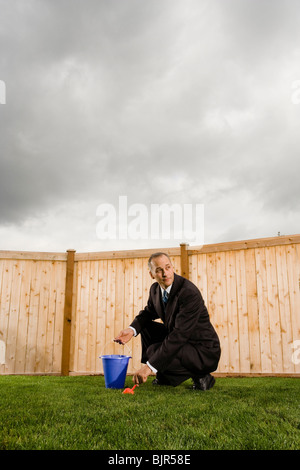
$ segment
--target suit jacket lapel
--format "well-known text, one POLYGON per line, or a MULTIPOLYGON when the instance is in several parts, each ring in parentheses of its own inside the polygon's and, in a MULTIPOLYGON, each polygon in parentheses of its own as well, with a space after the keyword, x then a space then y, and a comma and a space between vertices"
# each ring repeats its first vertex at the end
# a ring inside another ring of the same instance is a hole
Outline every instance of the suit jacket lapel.
POLYGON ((165 313, 165 318, 164 322, 167 327, 169 323, 170 322, 174 312, 174 310, 176 306, 176 300, 177 294, 181 286, 184 281, 184 278, 176 274, 174 274, 174 280, 170 293, 168 301, 166 306, 165 313))
POLYGON ((176 300, 177 294, 181 287, 184 281, 184 278, 174 273, 174 281, 172 286, 167 304, 165 310, 162 301, 162 296, 160 286, 157 282, 155 289, 153 293, 153 298, 152 298, 155 310, 158 315, 163 321, 166 327, 170 321, 171 321, 176 305, 176 300))
POLYGON ((162 298, 161 291, 159 284, 157 283, 156 289, 154 293, 154 296, 153 301, 155 309, 160 318, 165 322, 165 314, 162 302, 162 298))

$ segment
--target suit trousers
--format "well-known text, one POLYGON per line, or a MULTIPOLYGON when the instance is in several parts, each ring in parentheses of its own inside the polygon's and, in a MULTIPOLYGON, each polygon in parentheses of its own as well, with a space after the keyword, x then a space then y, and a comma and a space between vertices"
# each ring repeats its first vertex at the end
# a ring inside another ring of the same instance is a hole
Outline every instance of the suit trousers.
MULTIPOLYGON (((179 351, 168 366, 166 370, 160 371, 157 372, 156 376, 160 383, 167 385, 176 386, 190 378, 203 377, 207 372, 203 371, 203 374, 197 373, 190 368, 187 368, 186 363, 189 362, 196 349, 189 344, 185 344, 179 351), (184 359, 187 355, 188 361, 184 359)), ((159 348, 166 337, 168 332, 165 326, 161 323, 150 321, 143 329, 140 334, 141 334, 142 355, 141 362, 146 363, 154 352, 159 348)))

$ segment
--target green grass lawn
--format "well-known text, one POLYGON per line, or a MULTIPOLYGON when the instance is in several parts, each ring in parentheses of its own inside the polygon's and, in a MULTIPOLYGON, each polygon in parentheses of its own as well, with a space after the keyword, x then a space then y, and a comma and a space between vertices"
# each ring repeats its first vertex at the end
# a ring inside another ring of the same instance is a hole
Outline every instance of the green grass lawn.
MULTIPOLYGON (((213 389, 205 392, 191 390, 191 380, 177 387, 153 387, 151 377, 146 384, 135 389, 135 395, 124 395, 121 390, 106 389, 102 376, 67 377, 35 376, 0 376, 0 450, 10 449, 45 450, 73 449, 88 450, 223 450, 285 449, 294 450, 300 448, 300 380, 295 378, 218 378, 213 389)), ((131 377, 127 377, 125 386, 132 386, 131 377)))

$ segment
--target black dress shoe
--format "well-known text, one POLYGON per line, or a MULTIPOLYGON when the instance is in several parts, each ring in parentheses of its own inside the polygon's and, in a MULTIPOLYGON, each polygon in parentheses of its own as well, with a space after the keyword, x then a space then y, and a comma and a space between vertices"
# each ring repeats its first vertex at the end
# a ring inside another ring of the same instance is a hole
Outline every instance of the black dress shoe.
POLYGON ((196 390, 201 390, 205 391, 208 390, 213 387, 215 383, 215 379, 211 374, 207 374, 207 375, 201 378, 193 378, 194 383, 193 385, 193 389, 196 390))
POLYGON ((162 385, 156 377, 152 382, 152 385, 157 386, 162 385))
POLYGON ((165 380, 160 379, 156 378, 152 381, 152 385, 157 386, 163 386, 170 385, 170 383, 165 380))

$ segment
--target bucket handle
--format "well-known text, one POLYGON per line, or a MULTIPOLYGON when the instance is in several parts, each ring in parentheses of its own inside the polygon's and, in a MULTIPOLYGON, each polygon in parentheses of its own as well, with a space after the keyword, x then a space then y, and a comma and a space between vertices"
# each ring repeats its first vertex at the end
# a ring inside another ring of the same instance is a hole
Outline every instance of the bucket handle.
MULTIPOLYGON (((99 357, 101 358, 103 355, 103 353, 107 345, 115 341, 113 340, 108 341, 104 346, 101 354, 99 357)), ((132 355, 132 349, 131 351, 129 347, 126 343, 122 345, 125 346, 129 349, 130 358, 131 356, 132 358, 131 353, 132 355)), ((121 346, 120 342, 119 345, 121 346)))

